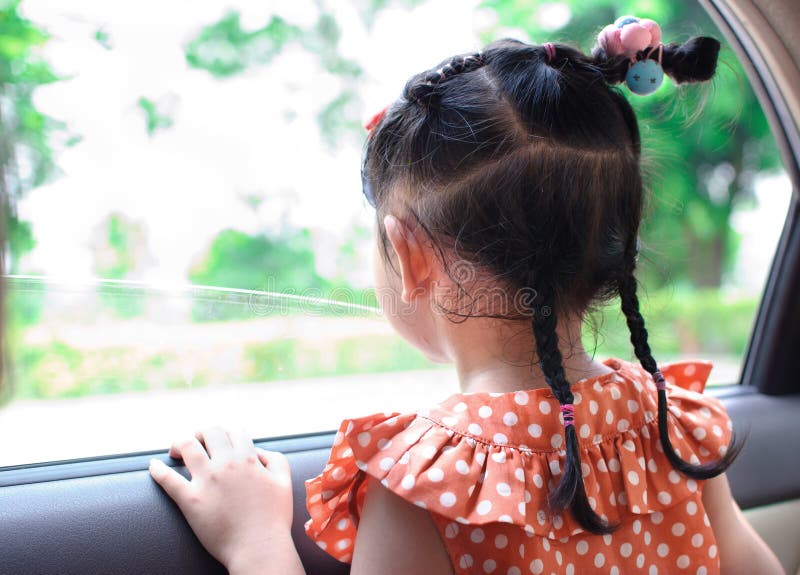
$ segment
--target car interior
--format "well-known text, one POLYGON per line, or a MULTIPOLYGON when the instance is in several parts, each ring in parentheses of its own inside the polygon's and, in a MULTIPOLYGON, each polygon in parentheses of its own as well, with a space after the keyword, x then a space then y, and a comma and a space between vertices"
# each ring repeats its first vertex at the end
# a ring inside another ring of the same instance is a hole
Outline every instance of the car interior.
MULTIPOLYGON (((721 399, 746 441, 743 452, 727 473, 734 496, 751 524, 774 551, 788 574, 800 574, 800 453, 795 442, 800 438, 800 377, 794 361, 800 347, 800 65, 800 8, 795 0, 705 0, 701 2, 739 57, 766 113, 794 191, 745 358, 740 384, 706 389, 721 399)), ((171 500, 152 481, 147 470, 150 457, 156 457, 188 476, 178 461, 169 458, 165 447, 160 451, 22 465, 0 468, 0 575, 60 575, 98 573, 121 575, 140 573, 186 575, 225 573, 224 568, 206 553, 171 500)), ((326 460, 335 434, 328 432, 259 440, 257 446, 286 453, 291 463, 295 501, 293 536, 307 573, 331 575, 349 572, 349 566, 333 560, 305 537, 303 526, 306 520, 304 481, 319 474, 326 460)), ((14 441, 14 437, 3 437, 0 444, 14 441)))

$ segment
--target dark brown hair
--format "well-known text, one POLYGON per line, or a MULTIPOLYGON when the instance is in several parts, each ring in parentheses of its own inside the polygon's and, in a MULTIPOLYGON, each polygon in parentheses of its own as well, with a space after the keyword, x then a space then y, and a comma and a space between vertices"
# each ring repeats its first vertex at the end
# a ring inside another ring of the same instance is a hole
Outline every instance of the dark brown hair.
MULTIPOLYGON (((446 268, 449 256, 469 263, 510 289, 528 288, 534 295, 526 311, 535 337, 537 360, 551 389, 561 405, 574 402, 565 376, 556 333, 557 315, 581 312, 619 296, 637 358, 652 375, 658 368, 647 343, 647 332, 639 308, 635 272, 644 195, 640 164, 641 142, 635 113, 620 91, 609 84, 622 82, 630 62, 624 58, 607 59, 599 49, 591 57, 570 46, 557 44, 549 61, 545 48, 509 39, 490 43, 482 52, 457 56, 408 80, 401 98, 391 105, 368 137, 362 161, 363 193, 376 209, 379 231, 387 260, 388 250, 383 218, 389 211, 412 217, 436 245, 446 268)), ((590 508, 581 475, 580 452, 574 426, 567 426, 565 473, 549 499, 553 512, 568 508, 584 529, 603 534, 613 529, 590 508)), ((703 81, 713 76, 720 44, 712 38, 695 38, 682 45, 665 45, 662 60, 665 72, 679 82, 703 81)), ((659 392, 659 429, 663 448, 674 467, 689 477, 704 479, 723 473, 739 450, 733 445, 719 461, 697 467, 678 458, 668 438, 666 392, 659 392)), ((658 57, 654 51, 637 57, 658 57)))

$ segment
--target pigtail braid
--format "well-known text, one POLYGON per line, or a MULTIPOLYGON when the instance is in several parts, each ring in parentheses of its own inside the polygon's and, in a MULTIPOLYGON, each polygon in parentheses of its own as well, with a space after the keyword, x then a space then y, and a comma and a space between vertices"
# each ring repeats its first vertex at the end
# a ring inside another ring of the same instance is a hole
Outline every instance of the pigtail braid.
POLYGON ((436 103, 441 95, 439 85, 456 75, 477 70, 485 65, 484 55, 480 51, 470 54, 455 56, 437 68, 416 76, 407 83, 404 92, 404 96, 407 100, 428 105, 436 103))
MULTIPOLYGON (((617 526, 611 526, 593 511, 589 503, 583 480, 580 456, 580 449, 574 424, 565 425, 565 440, 566 446, 565 468, 561 479, 555 489, 548 497, 548 502, 554 513, 569 508, 574 517, 586 531, 596 534, 605 534, 614 530, 617 526)), ((558 347, 557 324, 553 294, 546 286, 538 290, 536 300, 540 304, 533 308, 532 323, 539 363, 548 384, 561 405, 572 405, 574 397, 564 373, 561 354, 558 347)))
MULTIPOLYGON (((653 377, 657 384, 664 380, 652 355, 648 340, 648 333, 640 311, 635 274, 636 257, 634 250, 630 249, 626 255, 626 266, 619 283, 619 292, 622 310, 625 315, 635 353, 641 364, 653 377)), ((692 464, 682 459, 676 452, 670 440, 668 429, 668 409, 666 389, 664 385, 658 385, 658 425, 661 444, 665 454, 673 467, 688 477, 700 480, 710 479, 724 472, 731 464, 743 447, 743 443, 733 438, 726 452, 719 460, 699 465, 692 464)))

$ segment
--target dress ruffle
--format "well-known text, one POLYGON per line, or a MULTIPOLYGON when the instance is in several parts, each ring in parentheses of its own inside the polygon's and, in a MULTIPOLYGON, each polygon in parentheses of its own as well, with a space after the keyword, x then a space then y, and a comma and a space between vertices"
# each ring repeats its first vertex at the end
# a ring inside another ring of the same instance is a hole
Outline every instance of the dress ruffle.
MULTIPOLYGON (((307 534, 335 558, 346 562, 351 559, 358 517, 363 501, 366 475, 377 478, 382 485, 411 503, 459 523, 477 525, 496 522, 515 524, 530 534, 558 540, 583 531, 569 513, 548 515, 547 497, 559 480, 565 457, 562 422, 557 402, 548 388, 502 394, 457 394, 431 410, 410 414, 385 413, 344 421, 337 432, 329 461, 320 476, 307 481, 307 505, 311 518, 306 525, 307 534), (489 427, 503 431, 486 432, 489 427)), ((572 387, 575 398, 575 424, 579 439, 585 487, 594 511, 615 524, 627 516, 659 513, 685 500, 700 488, 700 484, 674 470, 664 454, 658 438, 656 389, 649 374, 637 365, 610 358, 606 363, 615 373, 576 382, 572 387)), ((724 454, 731 437, 732 424, 719 400, 702 395, 712 364, 705 362, 682 362, 661 366, 668 386, 670 439, 681 457, 695 464, 712 461, 724 454)))

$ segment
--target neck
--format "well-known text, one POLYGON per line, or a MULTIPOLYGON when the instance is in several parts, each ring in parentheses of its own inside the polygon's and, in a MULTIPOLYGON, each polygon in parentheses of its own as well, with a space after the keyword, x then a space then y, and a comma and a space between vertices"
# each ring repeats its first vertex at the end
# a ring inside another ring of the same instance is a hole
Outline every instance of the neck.
MULTIPOLYGON (((439 325, 441 335, 447 343, 448 354, 455 364, 462 392, 505 392, 546 387, 547 383, 539 366, 535 351, 535 341, 529 321, 506 321, 489 318, 471 318, 461 323, 446 322, 439 325)), ((565 317, 558 320, 556 331, 567 381, 573 383, 581 379, 602 375, 614 371, 587 354, 581 340, 582 317, 565 317)))

